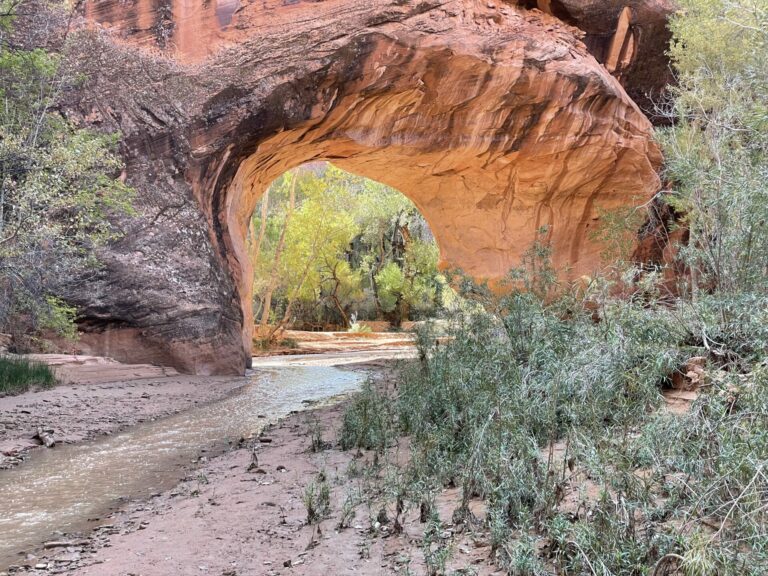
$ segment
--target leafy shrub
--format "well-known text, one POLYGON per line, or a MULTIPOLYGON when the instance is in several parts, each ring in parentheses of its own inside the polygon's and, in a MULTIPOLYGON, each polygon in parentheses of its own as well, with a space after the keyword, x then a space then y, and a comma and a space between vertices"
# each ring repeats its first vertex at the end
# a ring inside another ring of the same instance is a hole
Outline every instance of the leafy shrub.
MULTIPOLYGON (((487 527, 498 562, 513 574, 646 574, 661 562, 673 562, 684 574, 761 574, 768 564, 768 537, 762 528, 768 521, 768 474, 764 473, 768 454, 768 371, 765 367, 764 327, 759 326, 765 303, 760 297, 738 297, 728 304, 729 320, 723 323, 721 297, 715 294, 669 307, 649 303, 647 299, 625 300, 590 293, 580 299, 570 293, 548 301, 530 292, 512 291, 493 305, 494 315, 477 310, 458 315, 448 324, 451 337, 438 344, 427 324, 417 338, 420 361, 405 366, 400 374, 395 418, 399 433, 411 435, 411 460, 404 474, 411 486, 399 491, 420 507, 424 494, 452 484, 463 489, 458 518, 464 518, 470 499, 482 497, 487 503, 487 527), (684 417, 662 410, 661 389, 669 384, 669 377, 687 358, 700 355, 710 358, 710 388, 684 417), (568 489, 584 492, 577 511, 564 508, 563 495, 568 489)), ((345 414, 346 446, 383 447, 386 443, 371 440, 390 436, 388 400, 368 387, 345 414)))
POLYGON ((355 396, 345 413, 340 438, 341 447, 346 450, 351 448, 366 449, 373 449, 380 452, 386 448, 394 434, 392 424, 391 399, 377 391, 373 382, 369 380, 364 385, 362 391, 355 396))
MULTIPOLYGON (((92 272, 99 264, 96 254, 99 247, 121 235, 115 216, 132 215, 132 192, 119 178, 123 163, 118 152, 119 134, 108 135, 76 127, 59 112, 60 98, 75 81, 72 68, 64 64, 73 41, 65 37, 60 53, 50 53, 41 48, 28 50, 13 40, 14 18, 28 18, 27 14, 15 14, 11 4, 4 3, 0 36, 0 89, 4 104, 0 113, 0 294, 0 331, 13 334, 16 348, 33 348, 35 334, 53 329, 68 338, 74 335, 74 311, 55 295, 72 294, 74 279, 92 272)), ((51 44, 43 29, 58 30, 53 20, 62 16, 63 3, 53 3, 35 12, 40 45, 51 44)), ((30 28, 30 22, 24 22, 20 29, 30 28)))

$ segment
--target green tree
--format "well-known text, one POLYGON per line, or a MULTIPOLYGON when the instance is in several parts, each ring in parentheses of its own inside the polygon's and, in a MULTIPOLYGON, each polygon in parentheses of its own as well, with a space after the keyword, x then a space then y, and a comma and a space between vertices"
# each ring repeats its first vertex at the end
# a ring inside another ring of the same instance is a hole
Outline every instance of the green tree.
POLYGON ((354 293, 359 285, 359 279, 344 260, 345 254, 352 240, 358 233, 358 226, 351 213, 354 208, 355 198, 349 189, 334 182, 340 175, 338 169, 330 167, 322 180, 311 174, 302 181, 301 190, 304 199, 296 213, 288 233, 283 275, 287 302, 281 325, 287 323, 291 318, 294 303, 298 300, 313 301, 323 299, 322 288, 328 288, 327 296, 339 312, 344 322, 348 324, 347 312, 340 298, 342 288, 347 297, 354 293))
POLYGON ((675 38, 669 51, 677 73, 678 86, 673 88, 674 106, 670 112, 675 121, 673 127, 660 132, 659 137, 664 147, 667 175, 673 184, 667 200, 684 215, 691 239, 682 254, 690 271, 691 287, 694 297, 700 290, 732 292, 765 291, 768 268, 768 104, 768 0, 680 0, 681 10, 669 22, 675 38))
POLYGON ((437 246, 433 243, 416 240, 410 242, 406 248, 404 261, 402 267, 395 262, 388 262, 376 276, 376 284, 378 288, 378 297, 382 309, 394 325, 398 326, 409 317, 413 309, 428 313, 434 309, 435 301, 441 284, 437 269, 437 246))
POLYGON ((13 41, 14 2, 2 2, 0 8, 0 78, 0 331, 13 331, 19 346, 23 337, 39 329, 52 329, 72 335, 74 311, 55 296, 67 280, 78 273, 98 265, 95 255, 98 247, 116 236, 118 231, 109 223, 112 214, 130 212, 130 190, 118 178, 122 164, 116 152, 118 135, 105 135, 74 127, 59 110, 59 98, 63 89, 74 83, 74 78, 63 63, 67 50, 66 44, 60 55, 37 48, 26 48, 13 41))
POLYGON ((258 259, 255 263, 254 292, 263 327, 268 322, 278 329, 289 322, 302 321, 350 325, 352 316, 369 319, 387 316, 398 325, 411 310, 423 315, 434 310, 437 296, 437 248, 426 224, 414 205, 401 194, 382 184, 348 173, 329 164, 314 164, 289 172, 274 183, 256 211, 252 223, 251 246, 258 259), (294 207, 291 211, 290 185, 296 183, 294 207), (394 286, 390 280, 399 274, 403 279, 402 286, 394 286), (290 222, 285 226, 287 212, 291 213, 290 222), (385 284, 379 287, 380 277, 385 284))

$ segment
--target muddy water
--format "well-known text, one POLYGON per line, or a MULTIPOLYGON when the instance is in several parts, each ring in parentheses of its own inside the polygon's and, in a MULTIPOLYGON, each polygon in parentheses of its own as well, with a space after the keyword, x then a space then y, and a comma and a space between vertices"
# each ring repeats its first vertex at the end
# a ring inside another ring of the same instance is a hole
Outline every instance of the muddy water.
POLYGON ((305 408, 309 403, 354 390, 359 387, 366 374, 339 369, 335 365, 404 355, 399 351, 390 353, 345 353, 329 355, 254 359, 255 370, 243 387, 225 399, 159 420, 139 425, 126 431, 85 444, 60 446, 50 450, 39 450, 24 464, 14 469, 0 472, 0 570, 24 558, 23 552, 34 549, 60 532, 74 532, 98 525, 94 521, 125 500, 141 498, 174 486, 189 470, 193 461, 203 453, 212 454, 239 440, 257 433, 267 424, 293 411, 305 408))

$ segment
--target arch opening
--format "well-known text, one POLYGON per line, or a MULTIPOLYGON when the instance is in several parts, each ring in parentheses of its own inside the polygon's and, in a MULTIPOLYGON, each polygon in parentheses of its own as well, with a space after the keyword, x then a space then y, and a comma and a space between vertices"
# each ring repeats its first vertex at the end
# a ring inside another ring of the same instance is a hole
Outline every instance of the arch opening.
MULTIPOLYGON (((492 59, 480 54, 460 55, 442 47, 413 46, 382 35, 359 40, 358 49, 335 55, 332 64, 295 83, 284 84, 271 91, 275 99, 225 120, 226 132, 217 134, 218 154, 208 156, 196 177, 202 202, 212 202, 212 220, 220 229, 213 238, 234 279, 243 316, 243 346, 251 350, 251 267, 247 254, 247 232, 256 204, 270 183, 288 170, 316 161, 329 161, 340 168, 383 183, 404 193, 424 215, 437 239, 443 265, 458 268, 477 279, 498 279, 517 264, 542 227, 547 227, 555 267, 578 276, 598 267, 600 249, 587 235, 601 211, 644 201, 659 188, 655 168, 660 159, 650 136, 650 124, 607 71, 595 63, 595 73, 586 80, 574 77, 567 59, 551 61, 545 68, 529 64, 534 55, 517 45, 495 46, 492 59)), ((199 146, 211 145, 209 132, 199 146)))
POLYGON ((314 162, 286 172, 268 187, 251 219, 247 240, 248 258, 253 267, 252 322, 255 327, 254 342, 261 348, 279 343, 286 330, 380 331, 407 326, 408 322, 436 316, 444 304, 452 304, 455 298, 438 267, 438 244, 426 220, 415 205, 401 193, 381 183, 344 171, 327 162, 314 162))

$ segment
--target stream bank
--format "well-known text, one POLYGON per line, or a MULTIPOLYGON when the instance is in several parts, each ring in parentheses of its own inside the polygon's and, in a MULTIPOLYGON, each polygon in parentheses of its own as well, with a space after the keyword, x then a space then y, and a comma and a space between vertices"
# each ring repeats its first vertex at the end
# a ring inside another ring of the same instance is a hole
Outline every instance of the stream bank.
MULTIPOLYGON (((59 546, 46 550, 12 575, 66 574, 76 576, 252 576, 387 575, 424 573, 423 555, 420 548, 425 530, 416 509, 404 515, 402 533, 395 533, 391 521, 383 521, 377 491, 380 484, 363 471, 373 463, 373 453, 340 450, 336 439, 348 400, 292 414, 264 430, 260 438, 211 459, 202 458, 199 466, 177 485, 146 500, 130 503, 104 520, 106 524, 85 538, 78 534, 61 535, 59 546), (318 524, 307 524, 306 489, 323 473, 330 488, 330 510, 318 524), (322 437, 322 449, 313 451, 312 439, 322 437)), ((453 565, 458 570, 470 568, 475 571, 458 573, 484 575, 501 574, 489 560, 491 553, 489 543, 480 533, 458 531, 446 535, 458 550, 453 565)), ((458 489, 448 489, 437 500, 438 509, 448 527, 459 495, 458 489)), ((392 380, 390 363, 369 363, 363 367, 374 372, 378 385, 385 386, 392 380)), ((405 439, 391 449, 388 458, 405 458, 409 448, 405 439)), ((475 512, 482 518, 483 509, 476 507, 475 512)))
POLYGON ((15 467, 41 445, 35 437, 39 426, 52 429, 56 444, 74 444, 113 434, 135 425, 171 415, 225 397, 248 381, 242 377, 210 377, 183 375, 171 368, 146 365, 124 364, 104 357, 60 354, 33 355, 32 358, 49 363, 62 383, 50 389, 34 390, 13 396, 0 397, 0 470, 15 467))
MULTIPOLYGON (((90 544, 116 531, 109 515, 137 507, 142 510, 162 494, 173 489, 182 478, 196 478, 198 482, 207 485, 206 472, 197 469, 233 449, 247 445, 267 425, 288 414, 325 402, 328 398, 357 389, 365 376, 358 369, 370 369, 370 364, 343 371, 334 366, 374 361, 391 362, 393 357, 407 356, 413 352, 397 350, 374 353, 346 353, 261 359, 250 381, 225 397, 177 414, 139 425, 94 441, 35 451, 32 458, 16 469, 0 472, 0 512, 1 556, 10 573, 60 573, 78 561, 90 544)), ((135 396, 133 388, 117 388, 104 384, 116 395, 135 396)), ((137 525, 144 529, 146 520, 137 525)))

